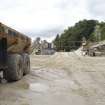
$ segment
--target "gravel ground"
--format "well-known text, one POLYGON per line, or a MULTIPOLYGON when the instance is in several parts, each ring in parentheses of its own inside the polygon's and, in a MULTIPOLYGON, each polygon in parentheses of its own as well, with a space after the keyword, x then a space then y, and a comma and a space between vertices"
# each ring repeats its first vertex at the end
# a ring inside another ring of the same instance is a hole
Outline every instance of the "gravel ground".
POLYGON ((51 55, 41 56, 31 55, 31 70, 30 74, 26 76, 21 80, 17 82, 10 83, 0 84, 0 105, 105 105, 105 57, 83 57, 79 56, 75 53, 56 53, 55 55, 49 56, 51 55))

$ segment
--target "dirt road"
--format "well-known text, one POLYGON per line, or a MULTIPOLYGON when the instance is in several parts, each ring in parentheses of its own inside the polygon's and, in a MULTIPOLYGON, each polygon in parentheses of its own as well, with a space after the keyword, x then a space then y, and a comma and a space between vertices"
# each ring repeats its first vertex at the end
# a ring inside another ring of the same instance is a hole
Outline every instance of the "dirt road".
POLYGON ((98 57, 94 58, 88 57, 81 57, 77 55, 74 53, 56 53, 55 55, 49 56, 31 56, 31 70, 30 74, 26 76, 21 80, 17 82, 11 83, 0 84, 0 105, 105 105, 105 57, 98 57))

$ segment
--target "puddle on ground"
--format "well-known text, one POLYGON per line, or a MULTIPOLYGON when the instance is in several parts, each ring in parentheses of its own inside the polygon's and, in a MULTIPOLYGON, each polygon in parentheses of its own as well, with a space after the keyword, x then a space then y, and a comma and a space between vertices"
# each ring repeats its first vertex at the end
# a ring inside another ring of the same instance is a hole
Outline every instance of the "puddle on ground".
POLYGON ((41 92, 46 92, 49 88, 50 87, 44 84, 38 83, 32 83, 31 85, 30 83, 30 88, 32 91, 41 92))

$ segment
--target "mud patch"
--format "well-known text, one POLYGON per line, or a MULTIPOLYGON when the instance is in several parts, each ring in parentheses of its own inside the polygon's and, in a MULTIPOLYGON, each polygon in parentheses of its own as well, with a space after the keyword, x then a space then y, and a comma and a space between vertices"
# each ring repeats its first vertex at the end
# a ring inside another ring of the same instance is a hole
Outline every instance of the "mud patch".
POLYGON ((46 92, 49 88, 50 87, 44 84, 38 83, 33 83, 31 84, 30 85, 30 90, 37 92, 46 92))

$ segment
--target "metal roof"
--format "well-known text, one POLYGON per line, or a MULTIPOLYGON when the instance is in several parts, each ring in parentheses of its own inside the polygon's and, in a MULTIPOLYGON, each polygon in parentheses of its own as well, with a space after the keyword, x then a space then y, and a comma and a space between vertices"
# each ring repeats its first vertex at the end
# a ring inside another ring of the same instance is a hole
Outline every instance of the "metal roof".
POLYGON ((94 48, 105 45, 105 40, 100 42, 99 42, 96 44, 90 47, 90 48, 94 48))

